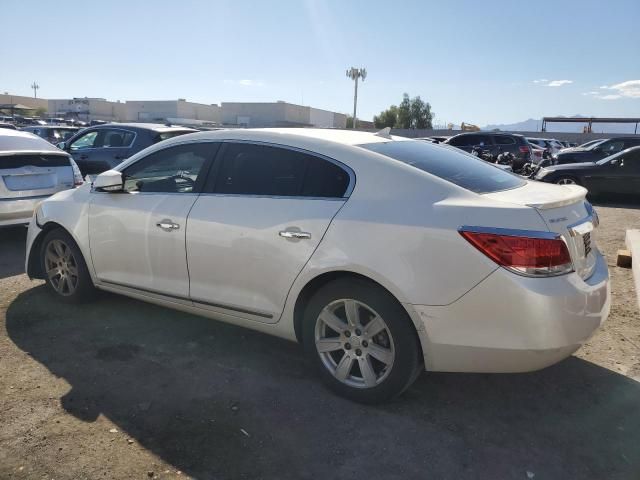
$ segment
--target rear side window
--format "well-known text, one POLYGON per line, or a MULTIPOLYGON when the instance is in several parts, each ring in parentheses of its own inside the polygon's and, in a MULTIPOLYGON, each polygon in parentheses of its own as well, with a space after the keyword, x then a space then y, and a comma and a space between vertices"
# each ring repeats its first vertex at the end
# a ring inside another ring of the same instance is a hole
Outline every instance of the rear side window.
POLYGON ((158 142, 172 138, 189 133, 193 133, 195 132, 189 130, 185 130, 183 131, 176 131, 162 132, 158 134, 154 137, 153 143, 158 143, 158 142))
POLYGON ((348 189, 350 178, 346 171, 330 161, 298 151, 272 146, 243 143, 227 143, 225 148, 214 191, 215 193, 269 196, 297 196, 330 198, 343 197, 348 189))
POLYGON ((70 159, 65 155, 45 155, 23 154, 22 155, 0 156, 0 169, 6 169, 19 168, 27 166, 46 167, 59 167, 70 166, 70 159))
POLYGON ((461 135, 451 139, 448 143, 454 146, 488 146, 492 145, 491 138, 487 135, 461 135))
POLYGON ((494 137, 496 144, 501 145, 511 145, 516 143, 513 137, 502 135, 496 135, 494 137))
POLYGON ((104 147, 112 148, 125 147, 129 147, 132 143, 135 137, 135 133, 125 130, 115 129, 113 130, 103 130, 102 145, 104 147))
POLYGON ((478 158, 452 148, 416 141, 393 141, 359 145, 361 147, 407 164, 476 193, 487 193, 516 188, 526 184, 523 180, 515 175, 504 171, 478 158))

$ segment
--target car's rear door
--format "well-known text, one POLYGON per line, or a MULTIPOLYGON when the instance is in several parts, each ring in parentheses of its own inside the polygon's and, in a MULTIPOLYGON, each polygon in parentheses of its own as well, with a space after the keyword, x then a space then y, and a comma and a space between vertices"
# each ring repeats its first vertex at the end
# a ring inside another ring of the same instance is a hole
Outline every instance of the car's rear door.
POLYGON ((93 192, 89 208, 89 230, 91 257, 98 281, 108 286, 132 288, 148 293, 168 296, 188 303, 189 278, 186 261, 185 238, 187 216, 197 197, 211 162, 218 147, 216 143, 200 142, 170 146, 142 158, 123 170, 124 192, 114 193, 93 192))
POLYGON ((204 191, 195 203, 188 217, 186 248, 190 279, 190 296, 195 305, 218 312, 270 323, 278 321, 291 285, 320 242, 332 219, 344 204, 354 183, 353 172, 342 164, 320 156, 282 146, 225 141, 204 191))

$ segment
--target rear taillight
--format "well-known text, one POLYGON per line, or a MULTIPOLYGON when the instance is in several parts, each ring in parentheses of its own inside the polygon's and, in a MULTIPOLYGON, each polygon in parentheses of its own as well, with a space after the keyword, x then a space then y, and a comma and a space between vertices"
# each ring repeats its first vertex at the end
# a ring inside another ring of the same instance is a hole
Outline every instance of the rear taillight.
POLYGON ((78 165, 77 164, 73 159, 74 158, 70 158, 70 162, 71 164, 74 177, 74 184, 76 187, 82 185, 84 182, 81 172, 78 165))
POLYGON ((521 145, 520 147, 519 145, 519 151, 522 153, 530 153, 531 151, 530 147, 528 146, 521 145))
POLYGON ((551 232, 515 231, 506 229, 475 227, 464 227, 460 229, 460 234, 476 248, 499 265, 519 274, 531 276, 549 276, 565 274, 573 271, 572 261, 566 244, 562 238, 551 232))

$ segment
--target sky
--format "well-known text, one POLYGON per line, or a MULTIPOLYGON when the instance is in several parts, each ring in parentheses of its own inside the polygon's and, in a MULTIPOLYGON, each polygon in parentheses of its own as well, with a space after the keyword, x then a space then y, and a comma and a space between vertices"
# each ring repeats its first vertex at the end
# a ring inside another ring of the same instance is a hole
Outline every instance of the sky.
POLYGON ((41 86, 37 95, 46 98, 99 97, 111 100, 185 99, 203 103, 230 101, 286 101, 346 113, 353 111, 353 82, 344 74, 350 66, 367 68, 367 76, 358 91, 358 118, 369 119, 391 105, 400 103, 404 91, 431 103, 436 124, 467 122, 479 125, 507 123, 553 115, 640 116, 640 0, 471 1, 335 0, 150 1, 134 0, 87 1, 3 0, 0 5, 3 23, 0 47, 0 91, 18 95, 33 95, 30 85, 35 81, 41 86))

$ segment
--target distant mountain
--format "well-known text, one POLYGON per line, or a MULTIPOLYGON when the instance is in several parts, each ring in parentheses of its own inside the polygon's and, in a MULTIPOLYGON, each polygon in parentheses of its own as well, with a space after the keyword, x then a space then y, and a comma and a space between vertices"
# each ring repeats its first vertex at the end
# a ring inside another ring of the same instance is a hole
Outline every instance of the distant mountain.
MULTIPOLYGON (((529 132, 533 132, 540 131, 542 124, 542 119, 529 119, 524 121, 511 124, 488 125, 482 128, 483 130, 520 131, 529 132)), ((593 133, 605 133, 628 134, 634 134, 635 124, 593 124, 593 133)), ((548 123, 546 132, 571 133, 582 133, 585 124, 579 123, 548 123)), ((575 117, 584 117, 584 115, 575 115, 575 117)), ((638 132, 640 134, 640 127, 638 132)))

